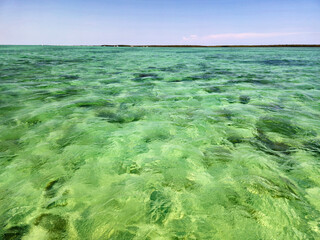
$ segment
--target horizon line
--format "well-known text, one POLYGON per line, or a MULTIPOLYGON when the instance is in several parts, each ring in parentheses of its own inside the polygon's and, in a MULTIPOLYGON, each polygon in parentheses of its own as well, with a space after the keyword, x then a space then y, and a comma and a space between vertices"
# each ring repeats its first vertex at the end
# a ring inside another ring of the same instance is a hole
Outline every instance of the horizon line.
POLYGON ((0 44, 0 46, 85 46, 106 47, 209 47, 207 48, 214 47, 320 47, 320 43, 318 44, 251 44, 241 44, 237 45, 237 44, 216 45, 184 44, 131 44, 74 44, 76 45, 68 44, 16 44, 0 44))

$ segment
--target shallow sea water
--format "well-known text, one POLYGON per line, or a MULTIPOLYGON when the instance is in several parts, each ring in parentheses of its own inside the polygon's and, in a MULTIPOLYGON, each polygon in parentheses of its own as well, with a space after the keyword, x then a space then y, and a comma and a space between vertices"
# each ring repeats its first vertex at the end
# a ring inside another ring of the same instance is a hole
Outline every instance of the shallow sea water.
POLYGON ((159 239, 320 239, 320 48, 117 48, 95 47, 0 46, 0 235, 0 239, 118 239, 122 240, 159 239))

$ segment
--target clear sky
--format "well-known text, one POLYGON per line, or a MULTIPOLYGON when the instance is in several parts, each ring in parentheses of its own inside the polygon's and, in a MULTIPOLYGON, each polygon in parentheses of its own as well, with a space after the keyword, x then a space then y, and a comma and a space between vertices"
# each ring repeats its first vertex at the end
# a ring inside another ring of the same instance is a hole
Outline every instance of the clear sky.
POLYGON ((0 44, 129 44, 199 44, 208 45, 233 44, 320 44, 320 0, 86 0, 0 0, 0 44))

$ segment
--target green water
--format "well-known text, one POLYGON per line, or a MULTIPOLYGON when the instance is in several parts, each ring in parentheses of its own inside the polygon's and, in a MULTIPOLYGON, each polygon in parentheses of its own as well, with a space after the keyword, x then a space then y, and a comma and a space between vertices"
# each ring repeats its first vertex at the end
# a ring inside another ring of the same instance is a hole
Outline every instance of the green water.
POLYGON ((16 46, 0 46, 0 235, 0 239, 94 239, 147 240, 160 239, 264 239, 320 239, 320 48, 136 48, 16 46))

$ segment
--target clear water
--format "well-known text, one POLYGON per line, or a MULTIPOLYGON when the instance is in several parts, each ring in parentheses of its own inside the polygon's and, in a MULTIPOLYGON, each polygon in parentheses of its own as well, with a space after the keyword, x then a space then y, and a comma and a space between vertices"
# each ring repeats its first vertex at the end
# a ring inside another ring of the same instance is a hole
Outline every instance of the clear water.
POLYGON ((0 46, 0 236, 4 239, 151 239, 320 239, 320 48, 135 48, 16 46, 0 46))

